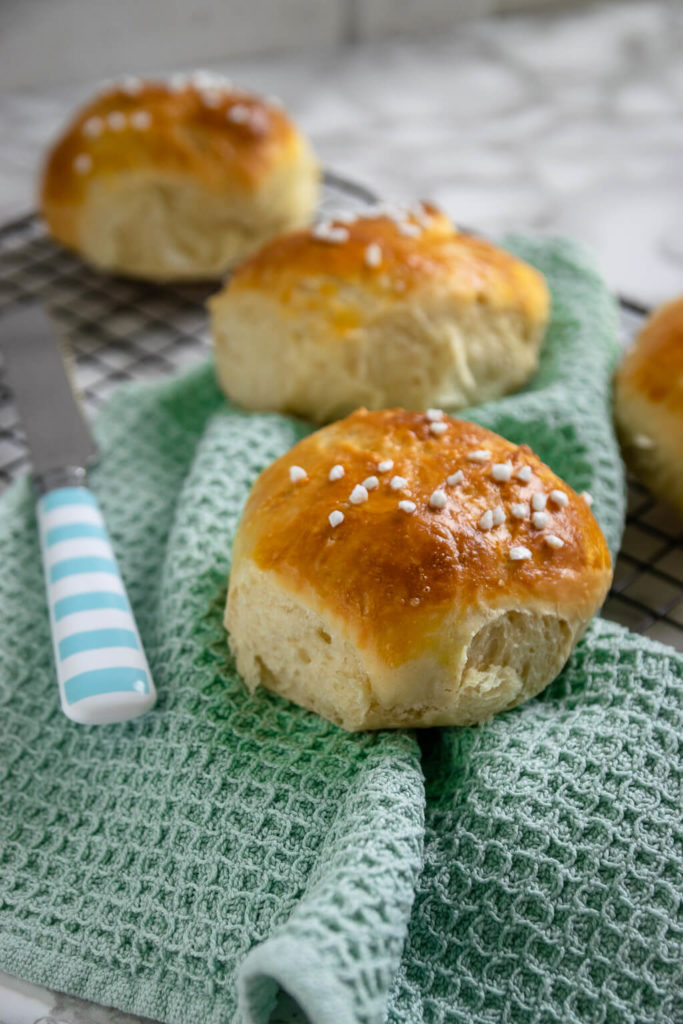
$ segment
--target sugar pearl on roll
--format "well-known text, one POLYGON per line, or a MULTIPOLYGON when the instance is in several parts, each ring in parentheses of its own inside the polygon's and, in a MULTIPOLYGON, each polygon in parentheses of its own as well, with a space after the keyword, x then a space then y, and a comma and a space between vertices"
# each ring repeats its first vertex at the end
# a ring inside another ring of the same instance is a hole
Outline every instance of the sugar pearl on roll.
POLYGON ((151 116, 147 110, 139 110, 130 115, 130 121, 131 125, 134 129, 143 131, 148 129, 150 126, 152 121, 151 116))
POLYGON ((512 475, 512 465, 509 461, 505 463, 494 464, 491 469, 491 477, 498 482, 506 482, 510 480, 512 475))
POLYGON ((244 104, 237 103, 230 106, 226 112, 226 118, 233 123, 241 125, 248 123, 250 116, 250 108, 244 104))
POLYGON ((106 117, 106 121, 109 127, 114 131, 122 131, 126 126, 127 119, 125 114, 120 111, 111 111, 106 117))
POLYGON ((532 557, 531 551, 526 546, 511 546, 509 553, 510 560, 515 561, 526 560, 532 557))
POLYGON ((121 90, 130 96, 135 96, 139 94, 143 87, 143 82, 138 76, 126 76, 120 84, 121 90))
POLYGON ((398 508, 402 511, 408 514, 413 514, 416 510, 416 505, 413 501, 409 500, 401 500, 398 504, 398 508))
POLYGON ((567 494, 559 489, 552 489, 549 495, 549 500, 559 507, 563 508, 567 506, 569 502, 567 494))
POLYGON ((93 163, 91 156, 86 153, 81 153, 73 160, 73 167, 77 174, 83 175, 88 173, 92 169, 93 163))
POLYGON ((364 257, 366 266, 370 268, 375 268, 381 265, 382 261, 382 252, 380 246, 376 243, 371 243, 366 248, 364 257))
POLYGON ((104 122, 102 118, 98 116, 92 116, 86 120, 83 126, 83 134, 91 138, 95 138, 100 136, 104 129, 104 122))
POLYGON ((337 226, 325 222, 321 222, 312 229, 312 237, 319 241, 336 244, 340 244, 348 241, 349 233, 345 227, 337 226))
POLYGON ((211 109, 217 109, 224 101, 224 97, 220 90, 213 89, 204 89, 201 93, 202 103, 211 109))

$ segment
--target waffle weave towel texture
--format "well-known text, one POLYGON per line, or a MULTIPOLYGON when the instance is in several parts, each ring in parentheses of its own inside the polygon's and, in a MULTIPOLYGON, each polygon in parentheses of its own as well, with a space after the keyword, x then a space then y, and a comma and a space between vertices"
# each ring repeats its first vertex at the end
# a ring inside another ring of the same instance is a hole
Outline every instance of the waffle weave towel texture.
MULTIPOLYGON (((160 692, 157 708, 145 718, 121 725, 86 727, 70 723, 58 709, 32 496, 26 480, 4 496, 0 525, 0 968, 36 982, 175 1024, 267 1024, 280 984, 295 997, 313 1024, 625 1024, 681 1021, 681 776, 679 755, 683 662, 672 650, 596 620, 561 675, 541 697, 478 728, 351 735, 266 692, 248 695, 235 672, 221 624, 234 530, 254 476, 312 428, 282 416, 246 414, 226 405, 207 366, 177 380, 129 388, 115 397, 97 424, 103 459, 93 476, 160 692)), ((471 411, 471 417, 518 442, 526 441, 576 489, 589 489, 613 553, 618 546, 623 516, 623 477, 609 418, 609 382, 615 355, 615 310, 589 259, 568 242, 515 238, 507 244, 546 273, 553 292, 555 313, 540 371, 526 392, 471 411)))

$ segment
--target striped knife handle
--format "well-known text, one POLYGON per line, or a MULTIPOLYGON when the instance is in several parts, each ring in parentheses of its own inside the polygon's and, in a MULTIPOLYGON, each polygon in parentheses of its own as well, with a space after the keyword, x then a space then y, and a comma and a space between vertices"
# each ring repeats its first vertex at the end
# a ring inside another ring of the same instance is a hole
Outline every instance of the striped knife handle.
POLYGON ((56 667, 63 712, 73 721, 84 724, 103 724, 123 721, 144 714, 155 704, 156 693, 138 631, 98 504, 92 492, 85 486, 55 488, 38 499, 37 512, 56 667))

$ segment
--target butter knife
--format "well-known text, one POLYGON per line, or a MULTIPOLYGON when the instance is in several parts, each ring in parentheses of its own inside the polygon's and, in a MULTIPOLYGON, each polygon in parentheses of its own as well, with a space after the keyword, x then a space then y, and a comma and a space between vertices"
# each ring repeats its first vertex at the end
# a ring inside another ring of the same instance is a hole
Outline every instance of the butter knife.
POLYGON ((146 713, 156 702, 156 691, 123 582, 97 500, 86 484, 86 469, 97 456, 96 444, 79 408, 68 379, 51 322, 39 305, 25 305, 0 316, 0 349, 4 357, 6 379, 12 391, 25 432, 33 464, 34 482, 38 497, 36 507, 56 670, 62 709, 71 720, 83 724, 117 723, 146 713))

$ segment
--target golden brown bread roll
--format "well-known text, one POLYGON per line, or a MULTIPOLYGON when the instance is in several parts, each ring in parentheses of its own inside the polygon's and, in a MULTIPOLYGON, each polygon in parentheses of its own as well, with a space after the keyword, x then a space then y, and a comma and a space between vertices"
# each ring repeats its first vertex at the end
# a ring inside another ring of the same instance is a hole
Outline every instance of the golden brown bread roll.
POLYGON ((308 144, 284 110, 249 93, 233 89, 228 81, 205 72, 175 77, 169 83, 128 79, 102 92, 78 112, 48 155, 42 178, 41 210, 53 237, 100 269, 159 281, 216 278, 276 234, 309 223, 318 199, 319 171, 308 144))
POLYGON ((360 405, 375 408, 397 405, 420 410, 435 404, 452 410, 493 398, 520 387, 534 371, 549 311, 549 293, 542 274, 493 244, 457 232, 447 217, 431 206, 421 205, 410 210, 396 209, 352 220, 338 220, 276 239, 241 266, 210 305, 218 377, 225 394, 249 409, 288 411, 322 422, 344 415, 360 405))
POLYGON ((646 323, 617 373, 615 410, 617 422, 626 460, 652 491, 664 500, 674 504, 683 516, 683 296, 659 308, 646 323))
POLYGON ((471 724, 535 695, 556 676, 606 594, 611 579, 610 554, 587 502, 558 478, 526 445, 518 446, 472 423, 451 419, 434 409, 425 413, 362 410, 311 435, 266 469, 254 484, 235 539, 225 622, 238 669, 250 689, 262 685, 348 729, 471 724))

